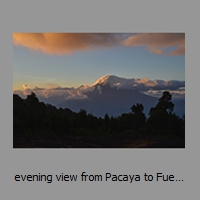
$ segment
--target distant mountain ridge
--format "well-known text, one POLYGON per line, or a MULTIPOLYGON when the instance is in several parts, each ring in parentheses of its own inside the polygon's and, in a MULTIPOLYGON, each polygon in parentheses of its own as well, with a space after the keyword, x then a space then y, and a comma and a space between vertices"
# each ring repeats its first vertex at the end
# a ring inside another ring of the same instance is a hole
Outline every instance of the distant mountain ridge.
MULTIPOLYGON (((31 91, 35 92, 38 97, 40 101, 51 104, 59 108, 68 108, 75 112, 79 112, 81 108, 92 114, 98 117, 104 117, 106 113, 110 116, 118 116, 123 113, 127 113, 131 111, 131 107, 135 104, 139 103, 143 104, 144 108, 144 113, 148 116, 151 107, 154 107, 157 103, 160 97, 156 97, 149 94, 148 91, 153 91, 153 95, 155 91, 162 91, 166 90, 179 91, 178 96, 181 91, 180 87, 184 92, 185 82, 183 81, 178 81, 150 80, 147 78, 126 78, 120 77, 113 75, 106 75, 101 77, 90 86, 86 85, 83 85, 77 88, 72 88, 62 87, 49 89, 37 88, 33 89, 27 88, 29 89, 24 90, 24 95, 25 94, 31 91)), ((172 94, 172 100, 175 105, 174 111, 177 115, 182 116, 185 112, 185 101, 184 96, 181 98, 173 98, 172 94)), ((20 91, 20 94, 23 94, 23 91, 20 91)))
POLYGON ((99 117, 103 117, 106 113, 110 116, 118 116, 124 113, 130 112, 130 109, 133 104, 140 103, 145 104, 145 109, 146 113, 150 107, 155 105, 157 101, 157 98, 148 96, 135 91, 127 90, 119 90, 110 88, 107 86, 101 88, 100 94, 98 90, 94 90, 93 92, 88 92, 87 94, 88 98, 86 99, 72 99, 68 100, 56 106, 64 108, 69 108, 74 111, 77 112, 81 109, 85 109, 87 112, 99 117))
MULTIPOLYGON (((91 91, 83 93, 89 98, 81 99, 69 99, 57 105, 58 107, 65 108, 69 108, 74 111, 77 112, 83 109, 92 114, 99 117, 104 117, 106 113, 110 116, 118 116, 122 114, 122 113, 126 113, 130 112, 130 109, 134 104, 139 103, 143 104, 144 108, 144 114, 148 115, 151 107, 153 107, 158 103, 158 98, 147 95, 141 93, 137 90, 133 90, 131 86, 135 83, 135 79, 128 79, 119 77, 112 75, 107 75, 98 79, 92 86, 94 89, 91 91)), ((173 103, 175 103, 175 109, 181 117, 184 113, 184 106, 185 101, 177 100, 173 103)))

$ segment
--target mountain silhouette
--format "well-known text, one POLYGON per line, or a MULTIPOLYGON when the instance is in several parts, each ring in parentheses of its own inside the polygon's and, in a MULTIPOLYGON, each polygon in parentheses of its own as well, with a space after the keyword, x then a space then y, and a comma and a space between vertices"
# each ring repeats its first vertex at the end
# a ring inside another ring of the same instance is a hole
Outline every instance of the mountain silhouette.
MULTIPOLYGON (((159 98, 143 94, 138 90, 133 90, 133 86, 136 79, 127 79, 112 75, 107 75, 98 79, 92 86, 93 90, 83 93, 89 98, 79 99, 68 99, 63 102, 58 104, 57 107, 68 108, 76 112, 80 111, 81 108, 92 114, 99 117, 104 117, 106 113, 110 116, 118 116, 124 113, 128 113, 133 104, 139 103, 143 104, 144 108, 144 113, 148 116, 150 108, 155 106, 159 98)), ((184 100, 178 100, 173 101, 175 104, 175 111, 180 115, 184 115, 184 108, 185 104, 184 100)))
POLYGON ((76 112, 77 112, 81 109, 83 109, 87 111, 87 112, 99 117, 103 117, 106 113, 110 116, 118 116, 124 113, 130 112, 130 109, 132 105, 137 103, 141 103, 146 106, 145 107, 144 112, 147 114, 149 110, 152 106, 155 106, 157 102, 157 98, 148 96, 149 95, 142 94, 136 91, 129 90, 125 89, 121 90, 113 88, 107 85, 101 85, 97 84, 93 87, 95 87, 94 91, 88 92, 85 94, 89 97, 86 99, 69 99, 56 106, 64 108, 68 108, 76 112))

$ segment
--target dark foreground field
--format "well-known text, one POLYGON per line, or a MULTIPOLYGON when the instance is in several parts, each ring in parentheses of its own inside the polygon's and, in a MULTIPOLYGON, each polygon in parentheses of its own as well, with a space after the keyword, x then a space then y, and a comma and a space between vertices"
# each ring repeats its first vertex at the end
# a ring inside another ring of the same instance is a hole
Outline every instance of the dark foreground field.
POLYGON ((97 135, 75 136, 36 136, 33 138, 14 138, 13 143, 13 148, 185 148, 185 138, 170 138, 159 136, 154 136, 138 134, 128 134, 113 134, 109 135, 105 134, 97 135))

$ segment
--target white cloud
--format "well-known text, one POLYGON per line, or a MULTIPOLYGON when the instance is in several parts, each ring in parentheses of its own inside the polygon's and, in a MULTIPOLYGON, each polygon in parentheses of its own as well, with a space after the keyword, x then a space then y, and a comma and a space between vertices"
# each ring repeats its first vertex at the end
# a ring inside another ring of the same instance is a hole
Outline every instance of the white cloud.
MULTIPOLYGON (((96 88, 100 95, 102 92, 102 86, 107 85, 118 90, 123 89, 136 90, 142 93, 152 96, 156 97, 160 97, 163 91, 168 90, 173 96, 173 98, 185 98, 185 81, 179 81, 173 80, 169 81, 163 80, 150 80, 147 78, 140 78, 142 79, 134 78, 123 78, 111 75, 107 75, 102 77, 96 81, 93 85, 83 85, 77 88, 71 87, 73 88, 62 87, 58 85, 52 84, 52 85, 57 87, 41 88, 36 86, 35 88, 29 88, 25 83, 23 86, 24 90, 20 91, 14 91, 14 93, 19 95, 23 98, 27 98, 25 97, 33 91, 39 99, 47 100, 50 98, 54 98, 58 99, 62 101, 70 99, 87 99, 88 92, 92 92, 96 88)), ((51 86, 51 84, 47 85, 51 86)), ((62 102, 57 102, 60 103, 62 102)))
POLYGON ((154 90, 176 90, 180 88, 185 86, 185 82, 183 81, 169 80, 171 81, 161 80, 150 80, 147 78, 123 78, 111 75, 107 75, 98 79, 93 85, 93 86, 98 85, 108 85, 112 88, 121 89, 127 89, 143 91, 154 90))
MULTIPOLYGON (((185 97, 185 90, 184 90, 180 88, 181 89, 173 90, 168 90, 171 94, 174 100, 175 99, 184 99, 185 97)), ((142 92, 143 93, 147 95, 155 97, 160 98, 165 90, 150 90, 142 92)))
MULTIPOLYGON (((40 88, 36 86, 35 88, 30 88, 25 84, 23 84, 23 86, 24 90, 18 90, 14 91, 14 93, 20 95, 22 98, 26 98, 27 95, 31 94, 31 92, 34 92, 38 98, 43 98, 47 99, 53 97, 62 97, 62 99, 83 99, 88 98, 86 94, 88 92, 93 90, 94 88, 90 86, 86 85, 75 88, 71 87, 73 88, 62 87, 57 85, 57 87, 49 88, 40 88)), ((50 86, 51 84, 49 84, 47 85, 50 86)), ((53 85, 55 85, 56 84, 52 84, 53 85)))

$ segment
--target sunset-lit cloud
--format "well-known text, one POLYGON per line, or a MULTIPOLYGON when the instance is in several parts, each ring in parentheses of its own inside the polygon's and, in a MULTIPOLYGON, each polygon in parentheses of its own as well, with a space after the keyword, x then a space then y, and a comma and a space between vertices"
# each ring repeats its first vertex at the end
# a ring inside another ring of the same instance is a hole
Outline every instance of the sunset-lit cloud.
POLYGON ((121 89, 126 89, 142 91, 155 90, 176 90, 180 88, 185 87, 185 81, 169 80, 151 80, 147 78, 125 78, 112 75, 106 75, 101 77, 92 85, 95 86, 100 84, 103 85, 108 85, 112 88, 121 89))
POLYGON ((83 99, 88 98, 86 94, 86 93, 91 92, 95 89, 94 88, 90 86, 86 85, 81 86, 76 88, 72 87, 71 88, 58 86, 58 85, 55 87, 49 87, 51 86, 55 86, 55 84, 48 84, 48 87, 46 88, 42 88, 37 86, 33 88, 31 88, 25 84, 23 84, 23 90, 15 90, 14 93, 19 95, 23 98, 26 98, 27 95, 31 94, 31 92, 34 92, 38 98, 46 99, 54 97, 58 97, 63 100, 72 99, 83 99))
POLYGON ((97 48, 107 47, 111 47, 115 45, 120 44, 120 40, 121 40, 120 34, 100 33, 14 33, 13 36, 13 41, 14 45, 18 46, 22 46, 35 51, 40 51, 44 53, 52 55, 52 54, 63 55, 68 54, 72 54, 76 51, 80 51, 97 48))
POLYGON ((23 84, 22 86, 24 89, 25 90, 28 88, 26 84, 23 84))
POLYGON ((166 54, 166 48, 173 47, 174 49, 169 52, 169 55, 185 55, 185 33, 141 33, 137 34, 113 33, 13 33, 13 41, 14 45, 18 46, 22 46, 34 51, 40 51, 46 54, 54 55, 53 54, 59 55, 72 54, 76 51, 81 51, 109 47, 113 47, 118 45, 131 46, 136 46, 134 47, 142 46, 146 47, 149 51, 154 53, 158 55, 161 54, 166 54))
POLYGON ((136 34, 132 36, 131 36, 122 42, 124 45, 129 46, 135 46, 135 47, 139 46, 143 46, 149 49, 147 50, 156 54, 165 54, 166 47, 167 48, 172 47, 176 49, 171 51, 169 54, 170 55, 184 55, 185 53, 185 34, 183 33, 139 33, 141 34, 136 34))

